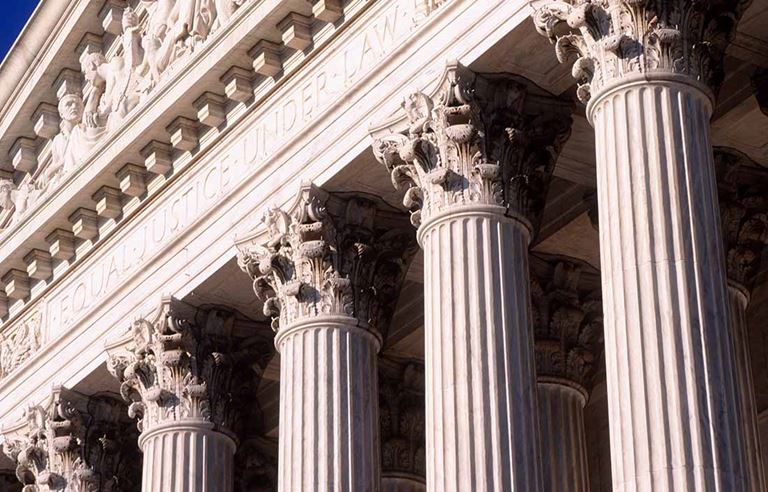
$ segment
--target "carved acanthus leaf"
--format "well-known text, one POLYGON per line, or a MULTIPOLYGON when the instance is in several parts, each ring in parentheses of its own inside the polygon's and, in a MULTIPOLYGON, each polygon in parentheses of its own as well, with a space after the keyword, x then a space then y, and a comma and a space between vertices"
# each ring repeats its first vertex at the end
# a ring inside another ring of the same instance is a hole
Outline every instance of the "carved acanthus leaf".
POLYGON ((761 268, 761 261, 768 239, 768 197, 764 194, 768 181, 768 173, 746 156, 732 149, 722 148, 715 148, 715 162, 718 175, 718 189, 727 272, 730 281, 747 290, 752 288, 755 278, 761 268))
POLYGON ((686 75, 707 85, 716 92, 723 79, 722 64, 725 50, 734 32, 739 19, 752 0, 714 1, 687 0, 556 0, 544 3, 533 16, 537 30, 555 44, 556 54, 561 64, 574 59, 573 75, 579 82, 578 97, 584 102, 616 80, 634 74, 671 73, 686 75))
POLYGON ((420 92, 409 95, 401 105, 408 121, 408 134, 391 134, 377 138, 373 146, 374 156, 389 169, 394 187, 406 190, 404 204, 413 211, 412 222, 416 225, 449 209, 466 205, 503 206, 512 215, 522 218, 535 226, 539 219, 556 159, 571 130, 570 103, 549 96, 528 84, 510 78, 477 75, 458 64, 449 64, 440 89, 434 98, 420 92))
POLYGON ((426 476, 425 443, 424 366, 418 361, 399 361, 387 359, 382 361, 379 382, 379 395, 382 456, 382 475, 407 476, 424 481, 426 476))
POLYGON ((584 292, 580 285, 582 265, 566 260, 555 261, 550 278, 533 278, 531 288, 537 374, 540 380, 564 381, 589 393, 602 352, 602 306, 598 292, 584 292))
POLYGON ((264 314, 273 318, 273 328, 277 331, 298 322, 322 315, 338 315, 355 317, 364 326, 381 335, 385 333, 410 259, 415 253, 414 234, 400 213, 371 198, 329 194, 311 184, 303 187, 296 204, 289 213, 275 208, 268 211, 263 218, 266 241, 241 247, 239 265, 252 278, 255 292, 264 303, 264 314))
POLYGON ((140 457, 136 441, 138 436, 130 431, 130 423, 122 418, 123 406, 115 397, 104 394, 89 398, 57 387, 54 391, 51 405, 32 405, 26 410, 24 423, 15 426, 4 438, 3 452, 17 463, 16 475, 26 491, 65 490, 75 492, 119 492, 129 490, 140 478, 140 457))
POLYGON ((111 354, 107 369, 121 382, 121 396, 130 403, 128 409, 129 416, 139 419, 139 429, 144 432, 163 422, 182 420, 198 420, 215 423, 217 429, 234 434, 239 423, 242 407, 238 397, 242 393, 248 393, 258 381, 262 372, 254 369, 257 364, 267 365, 264 356, 272 351, 270 341, 258 336, 240 337, 234 335, 235 313, 223 308, 198 309, 171 297, 165 297, 152 319, 139 318, 131 326, 131 345, 126 354, 111 354))

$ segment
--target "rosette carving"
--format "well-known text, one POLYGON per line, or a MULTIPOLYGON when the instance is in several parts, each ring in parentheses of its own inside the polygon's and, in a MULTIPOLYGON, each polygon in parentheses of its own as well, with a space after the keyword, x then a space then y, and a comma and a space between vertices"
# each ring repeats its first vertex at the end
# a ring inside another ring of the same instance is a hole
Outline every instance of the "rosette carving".
POLYGON ((408 264, 416 250, 414 235, 403 214, 371 197, 330 194, 312 185, 304 185, 293 208, 288 212, 275 208, 270 209, 263 218, 263 225, 256 238, 240 245, 239 265, 252 278, 255 292, 264 303, 264 314, 272 318, 274 331, 322 315, 338 315, 354 317, 360 324, 383 336, 395 306, 408 264))
POLYGON ((563 64, 574 58, 572 76, 579 81, 578 96, 584 103, 612 82, 632 74, 668 73, 686 75, 707 85, 716 93, 723 79, 722 62, 726 48, 744 11, 751 4, 751 0, 716 1, 688 0, 557 0, 544 3, 533 15, 537 30, 553 42, 558 60, 563 64))
POLYGON ((602 350, 602 307, 599 290, 586 293, 580 286, 581 265, 567 260, 559 260, 554 263, 549 279, 539 278, 532 278, 532 307, 535 342, 536 367, 539 381, 548 381, 564 382, 578 388, 587 395, 591 389, 594 376, 598 368, 602 350))
POLYGON ((744 155, 732 149, 715 148, 715 160, 718 177, 718 187, 724 245, 725 249, 727 273, 729 280, 748 290, 752 288, 756 276, 760 270, 762 257, 768 238, 768 198, 764 192, 768 187, 768 173, 744 155))
POLYGON ((426 474, 425 441, 424 367, 421 363, 413 361, 402 362, 389 359, 381 359, 379 393, 382 452, 382 476, 410 477, 424 483, 426 474))
POLYGON ((373 146, 375 157, 390 170, 393 185, 398 189, 406 189, 404 204, 412 210, 412 221, 415 226, 454 207, 473 204, 505 207, 511 215, 519 217, 536 226, 545 200, 555 163, 561 149, 570 134, 571 120, 571 103, 551 97, 523 81, 506 77, 478 75, 457 64, 449 64, 436 96, 432 97, 420 92, 409 95, 401 105, 408 122, 407 134, 394 133, 377 138, 373 146))
POLYGON ((198 309, 171 297, 165 297, 152 319, 139 318, 132 324, 130 345, 124 355, 111 355, 108 361, 108 369, 121 383, 121 395, 129 404, 128 411, 129 417, 138 419, 138 429, 143 432, 163 423, 175 421, 194 420, 214 423, 217 430, 234 435, 242 420, 241 412, 243 408, 241 397, 250 397, 271 352, 270 343, 252 333, 244 336, 237 335, 235 313, 224 308, 198 309))
POLYGON ((136 490, 140 485, 140 458, 136 442, 137 436, 129 431, 130 424, 119 418, 114 411, 107 410, 123 407, 116 398, 106 395, 100 395, 91 399, 62 389, 56 388, 50 405, 33 405, 26 410, 24 420, 10 429, 4 437, 3 452, 17 463, 16 477, 23 486, 23 492, 43 492, 61 490, 76 492, 118 492, 136 490))

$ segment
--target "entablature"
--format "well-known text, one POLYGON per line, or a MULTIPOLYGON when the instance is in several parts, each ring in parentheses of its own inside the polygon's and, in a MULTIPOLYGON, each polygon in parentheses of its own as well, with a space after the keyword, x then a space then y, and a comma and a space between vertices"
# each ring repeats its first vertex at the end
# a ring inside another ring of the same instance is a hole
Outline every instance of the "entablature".
MULTIPOLYGON (((246 216, 272 203, 280 203, 282 193, 294 192, 299 180, 311 179, 320 185, 349 163, 347 159, 369 148, 367 124, 396 107, 406 87, 431 83, 443 67, 446 56, 472 58, 493 44, 503 29, 511 28, 526 19, 523 2, 508 11, 504 2, 449 2, 425 16, 420 0, 382 0, 365 4, 307 57, 285 72, 285 77, 254 90, 253 100, 241 105, 226 127, 200 137, 201 150, 185 159, 174 174, 163 180, 141 201, 108 230, 102 225, 98 239, 60 273, 55 271, 49 281, 31 285, 30 296, 15 303, 0 332, 0 338, 18 331, 17 340, 29 340, 19 326, 38 311, 43 318, 35 339, 9 377, 0 380, 0 394, 12 395, 30 378, 51 377, 69 384, 103 362, 103 341, 109 327, 145 302, 142 296, 172 292, 182 298, 200 283, 212 265, 222 265, 234 251, 233 235, 246 216), (455 46, 445 27, 463 16, 469 19, 462 27, 468 43, 455 46), (482 23, 477 20, 498 11, 492 22, 482 23), (296 108, 296 118, 285 119, 286 109, 296 108), (67 358, 77 353, 77 363, 62 361, 67 358), (50 368, 56 368, 54 375, 42 376, 50 368)), ((0 415, 17 404, 6 399, 0 407, 0 415)), ((59 232, 59 243, 65 243, 69 235, 59 232)))
MULTIPOLYGON (((257 107, 273 89, 285 83, 304 64, 375 2, 322 0, 252 1, 237 2, 225 23, 208 18, 209 26, 198 31, 183 30, 163 61, 154 59, 148 46, 164 39, 161 35, 180 24, 158 21, 158 9, 185 4, 179 0, 162 2, 132 2, 108 1, 101 10, 81 8, 80 17, 88 20, 65 36, 67 42, 49 44, 43 58, 52 50, 71 51, 72 36, 82 36, 77 51, 53 58, 41 75, 35 67, 30 78, 37 80, 35 89, 16 96, 5 114, 24 114, 30 107, 38 119, 10 118, 4 133, 0 118, 0 156, 12 134, 13 172, 1 163, 0 203, 5 209, 0 219, 6 227, 0 233, 0 271, 6 296, 0 296, 0 316, 12 315, 53 280, 140 207, 142 202, 157 193, 251 108, 257 107), (60 116, 52 112, 58 97, 60 116), (57 74, 52 84, 46 74, 57 74), (62 118, 61 132, 54 130, 62 118)), ((416 15, 425 16, 440 3, 409 0, 416 15)), ((214 11, 233 2, 218 0, 214 11)), ((314 92, 324 90, 320 81, 314 92)))

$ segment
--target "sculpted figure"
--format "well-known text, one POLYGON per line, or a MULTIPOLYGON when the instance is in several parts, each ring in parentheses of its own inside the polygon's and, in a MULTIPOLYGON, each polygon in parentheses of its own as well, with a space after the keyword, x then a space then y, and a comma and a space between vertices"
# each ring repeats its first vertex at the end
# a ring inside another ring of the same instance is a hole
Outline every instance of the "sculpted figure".
POLYGON ((141 39, 141 44, 144 51, 144 58, 137 72, 147 75, 141 90, 147 92, 159 82, 161 73, 167 68, 171 61, 176 40, 171 31, 175 22, 176 12, 174 0, 142 0, 149 12, 149 16, 145 33, 141 39))
POLYGON ((178 12, 175 30, 176 39, 183 39, 187 41, 187 46, 192 47, 199 42, 205 40, 210 33, 216 13, 212 0, 178 0, 177 4, 178 12))
POLYGON ((47 189, 57 184, 63 175, 75 168, 82 160, 90 149, 90 144, 87 140, 81 126, 84 108, 82 98, 77 94, 68 94, 60 99, 58 108, 61 119, 60 132, 52 141, 52 159, 50 164, 41 171, 42 175, 40 179, 43 188, 47 189))
POLYGON ((216 18, 216 28, 217 28, 227 23, 237 8, 241 6, 244 2, 244 0, 215 0, 216 18))
POLYGON ((14 210, 12 218, 12 223, 16 222, 31 206, 36 200, 40 193, 33 182, 31 180, 21 184, 17 190, 12 181, 3 179, 0 183, 0 207, 6 210, 14 210))
POLYGON ((82 70, 86 81, 92 88, 85 106, 84 120, 87 127, 93 128, 104 127, 108 130, 113 130, 121 123, 124 118, 140 101, 139 85, 140 79, 134 64, 138 65, 137 52, 139 32, 135 13, 130 9, 125 9, 123 17, 123 41, 124 55, 116 55, 110 61, 106 60, 103 54, 97 52, 87 55, 82 62, 82 70))

